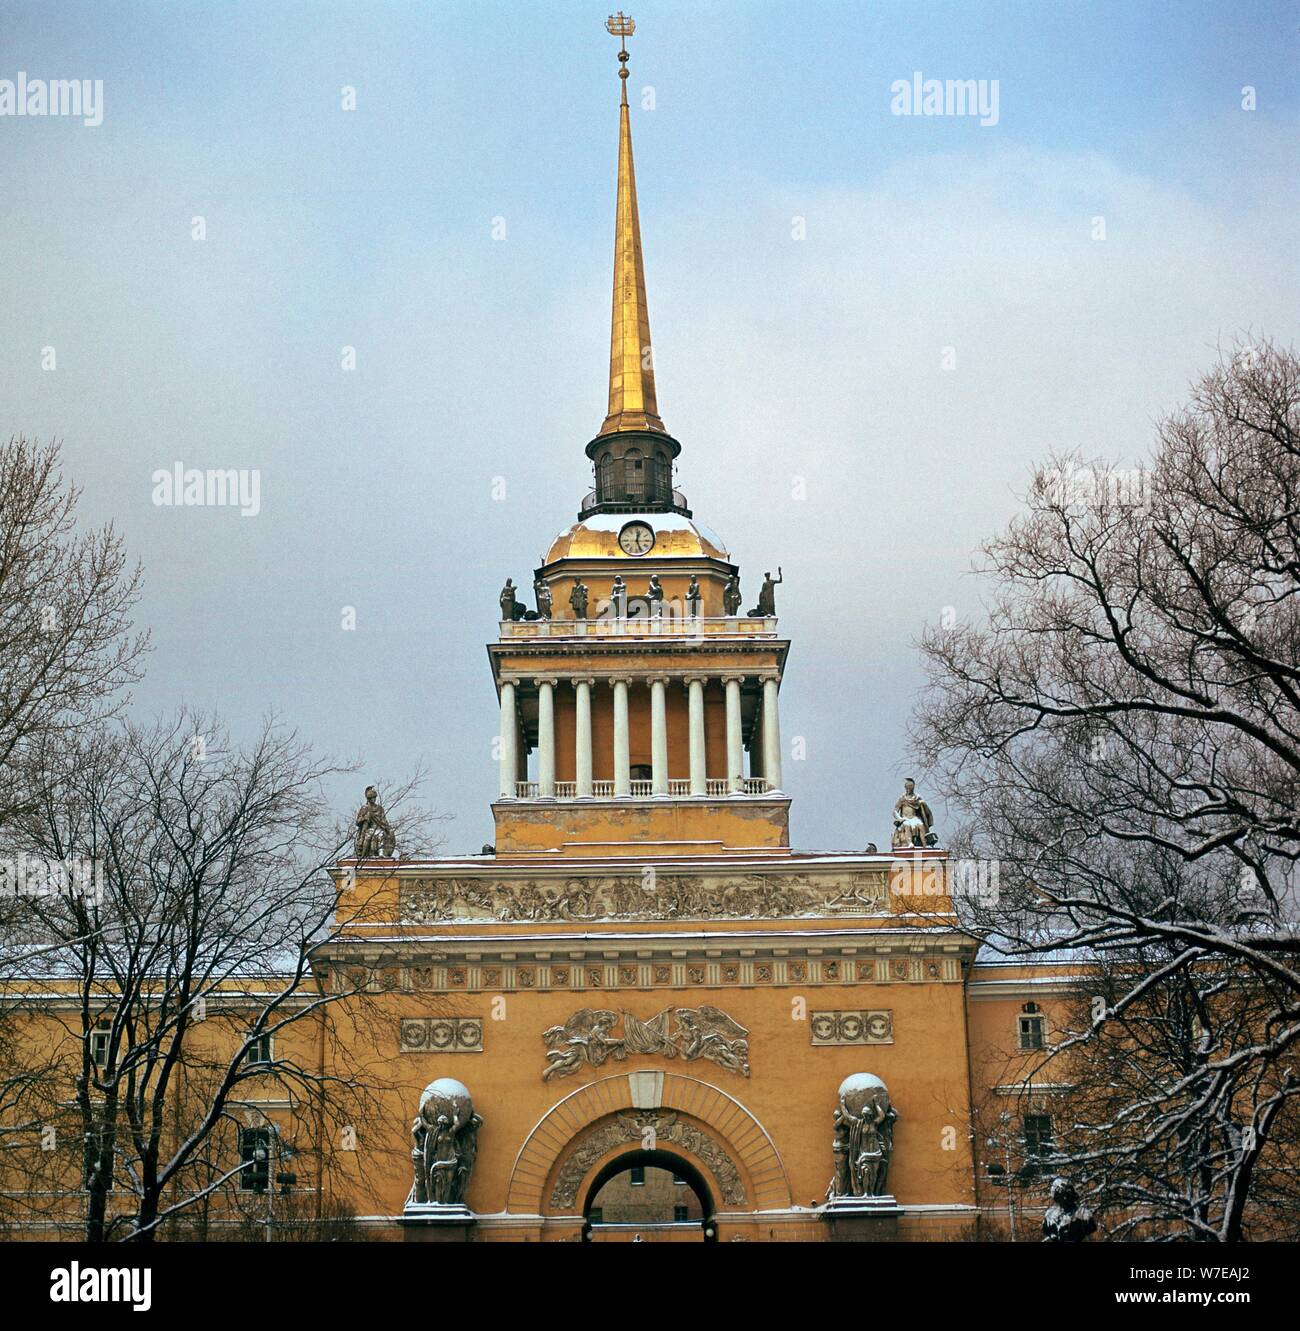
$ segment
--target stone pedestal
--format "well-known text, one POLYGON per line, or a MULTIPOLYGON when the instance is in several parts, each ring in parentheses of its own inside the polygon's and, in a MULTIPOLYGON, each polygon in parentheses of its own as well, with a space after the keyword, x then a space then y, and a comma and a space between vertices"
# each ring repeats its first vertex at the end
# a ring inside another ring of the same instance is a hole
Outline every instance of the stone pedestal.
POLYGON ((898 1238, 898 1221, 903 1211, 893 1195, 875 1197, 838 1197, 820 1207, 822 1219, 829 1225, 831 1241, 862 1242, 888 1242, 898 1238))
POLYGON ((409 1203, 405 1208, 399 1222, 403 1229, 404 1242, 469 1242, 472 1228, 476 1222, 475 1214, 463 1205, 424 1203, 409 1203))

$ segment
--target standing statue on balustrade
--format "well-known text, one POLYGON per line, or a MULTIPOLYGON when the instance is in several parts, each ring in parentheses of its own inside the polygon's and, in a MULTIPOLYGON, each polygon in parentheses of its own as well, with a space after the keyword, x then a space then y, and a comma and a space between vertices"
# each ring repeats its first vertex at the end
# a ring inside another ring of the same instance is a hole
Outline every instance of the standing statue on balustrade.
POLYGON ((725 584, 723 592, 724 610, 727 617, 735 617, 739 614, 742 601, 738 574, 733 573, 725 584))
POLYGON ((535 578, 534 588, 537 607, 537 614, 540 619, 548 620, 552 619, 552 595, 548 580, 544 577, 535 578))
POLYGON ((749 612, 749 617, 772 617, 776 616, 775 603, 775 586, 783 582, 782 570, 779 565, 775 579, 770 572, 765 572, 764 579, 760 592, 757 606, 749 612))
POLYGON ((382 806, 378 803, 376 787, 368 786, 365 792, 365 802, 355 817, 355 856, 359 859, 393 856, 395 849, 395 835, 382 806))

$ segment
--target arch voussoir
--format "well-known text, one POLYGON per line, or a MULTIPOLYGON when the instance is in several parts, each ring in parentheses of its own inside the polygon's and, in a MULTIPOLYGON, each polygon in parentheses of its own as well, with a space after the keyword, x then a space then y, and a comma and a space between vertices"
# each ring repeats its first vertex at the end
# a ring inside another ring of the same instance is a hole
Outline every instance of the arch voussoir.
MULTIPOLYGON (((642 1095, 637 1113, 681 1113, 698 1122, 705 1136, 694 1140, 713 1160, 700 1159, 701 1168, 717 1182, 720 1198, 729 1209, 769 1210, 788 1207, 793 1203, 787 1173, 770 1136, 756 1117, 737 1099, 706 1081, 673 1072, 664 1072, 656 1104, 647 1105, 642 1095), (731 1178, 728 1165, 733 1165, 738 1178, 731 1178)), ((555 1206, 547 1186, 576 1141, 599 1123, 633 1110, 634 1100, 630 1076, 622 1072, 579 1087, 554 1105, 533 1128, 518 1152, 508 1188, 506 1212, 535 1215, 567 1212, 568 1206, 555 1206)), ((693 1157, 688 1141, 671 1143, 672 1148, 693 1157)))

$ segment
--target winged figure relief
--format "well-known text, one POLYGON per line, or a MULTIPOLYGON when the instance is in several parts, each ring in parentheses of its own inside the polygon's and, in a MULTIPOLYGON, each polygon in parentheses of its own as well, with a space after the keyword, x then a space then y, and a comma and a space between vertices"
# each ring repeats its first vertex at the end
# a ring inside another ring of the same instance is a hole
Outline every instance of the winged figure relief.
POLYGON ((748 1030, 715 1006, 703 1005, 696 1009, 667 1008, 645 1021, 630 1013, 601 1009, 580 1009, 562 1025, 552 1026, 541 1033, 547 1046, 545 1080, 574 1074, 585 1064, 597 1068, 611 1058, 621 1062, 629 1054, 680 1057, 685 1061, 705 1059, 746 1077, 750 1076, 748 1030), (617 1036, 613 1033, 621 1019, 623 1031, 617 1036))
POLYGON ((750 1073, 748 1054, 747 1030, 721 1010, 708 1004, 695 1009, 678 1008, 675 1012, 679 1027, 676 1039, 678 1051, 685 1062, 702 1057, 747 1077, 750 1073))
POLYGON ((619 1013, 608 1010, 583 1009, 573 1014, 563 1025, 552 1026, 542 1033, 548 1047, 547 1058, 549 1065, 544 1072, 544 1080, 572 1074, 585 1062, 599 1068, 610 1056, 620 1060, 625 1057, 624 1040, 611 1038, 611 1033, 619 1018, 619 1013))

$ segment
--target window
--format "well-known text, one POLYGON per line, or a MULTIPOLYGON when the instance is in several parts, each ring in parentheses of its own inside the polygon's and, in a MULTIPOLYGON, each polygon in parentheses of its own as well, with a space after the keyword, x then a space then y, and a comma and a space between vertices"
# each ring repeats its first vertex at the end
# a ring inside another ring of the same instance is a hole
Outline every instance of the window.
POLYGON ((593 1207, 590 1211, 588 1216, 589 1224, 596 1225, 603 1223, 603 1209, 599 1207, 593 1207))
POLYGON ((629 500, 638 501, 644 498, 646 482, 644 462, 639 450, 633 449, 625 455, 624 466, 625 487, 629 500))
POLYGON ((1033 1157, 1047 1156, 1054 1153, 1052 1122, 1050 1116, 1045 1114, 1026 1114, 1023 1119, 1023 1131, 1026 1155, 1033 1157))
POLYGON ((673 1180, 675 1185, 683 1187, 687 1185, 687 1181, 681 1175, 674 1174, 674 1178, 673 1180))
POLYGON ((654 453, 649 460, 649 492, 652 499, 656 501, 663 501, 668 499, 670 490, 670 475, 669 464, 666 458, 660 453, 654 453))
POLYGON ((100 1020, 90 1034, 90 1055, 93 1063, 98 1069, 103 1069, 107 1066, 111 1035, 111 1024, 106 1020, 100 1020))
POLYGON ((674 1205, 674 1222, 681 1222, 689 1220, 689 1208, 684 1205, 674 1205))
POLYGON ((632 1166, 630 1169, 630 1186, 644 1186, 646 1181, 645 1176, 645 1166, 632 1166))
POLYGON ((273 1058, 273 1044, 271 1035, 264 1034, 251 1041, 246 1056, 246 1062, 251 1065, 271 1063, 273 1058))
POLYGON ((238 1187, 243 1191, 265 1192, 269 1185, 271 1158, 273 1151, 273 1129, 264 1126, 241 1128, 239 1141, 241 1164, 238 1187))
POLYGON ((607 453, 601 457, 598 468, 598 499, 602 501, 612 499, 614 462, 612 456, 607 453))
POLYGON ((1023 1005, 1018 1021, 1019 1047, 1021 1051, 1033 1051, 1042 1050, 1045 1046, 1045 1018, 1041 1015, 1037 1003, 1030 1002, 1023 1005))

